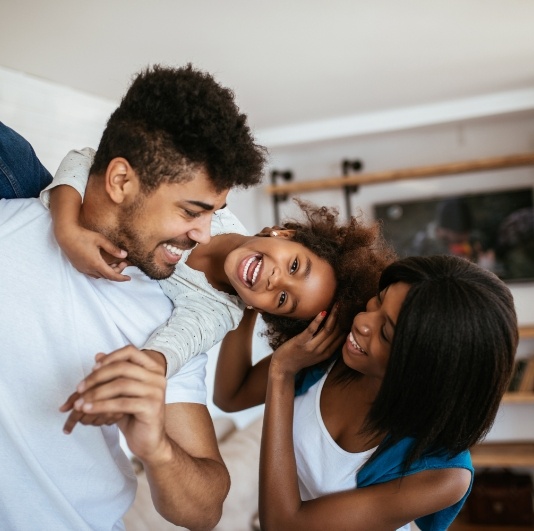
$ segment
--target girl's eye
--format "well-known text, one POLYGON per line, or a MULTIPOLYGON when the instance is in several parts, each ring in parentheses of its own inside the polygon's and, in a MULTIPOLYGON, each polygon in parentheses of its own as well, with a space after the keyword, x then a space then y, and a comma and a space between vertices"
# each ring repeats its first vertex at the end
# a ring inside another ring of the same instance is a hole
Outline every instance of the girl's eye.
POLYGON ((279 307, 283 305, 287 297, 287 296, 286 292, 282 292, 280 296, 278 307, 279 305, 279 307))
POLYGON ((295 259, 290 269, 290 274, 291 274, 295 273, 298 269, 299 264, 298 259, 295 259))

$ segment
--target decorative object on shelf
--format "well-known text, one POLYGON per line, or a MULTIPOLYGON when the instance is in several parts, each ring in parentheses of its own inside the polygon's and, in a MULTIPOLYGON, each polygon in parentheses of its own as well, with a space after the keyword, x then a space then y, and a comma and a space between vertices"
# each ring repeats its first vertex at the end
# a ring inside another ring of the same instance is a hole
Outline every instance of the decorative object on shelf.
MULTIPOLYGON (((282 202, 287 201, 288 197, 288 193, 274 193, 273 196, 274 222, 275 226, 279 224, 279 203, 282 202)), ((282 171, 276 170, 272 170, 270 175, 272 184, 275 185, 278 178, 282 178, 284 180, 290 182, 293 178, 293 172, 289 170, 282 171)))
POLYGON ((493 469, 476 472, 472 490, 466 502, 466 507, 470 523, 488 525, 521 525, 526 526, 534 524, 533 492, 533 485, 531 475, 522 473, 516 473, 506 469, 500 470, 493 469))
MULTIPOLYGON (((341 164, 343 176, 347 177, 350 175, 351 171, 356 172, 360 171, 363 167, 363 163, 358 159, 352 160, 344 159, 341 164)), ((348 185, 344 187, 345 205, 346 203, 347 220, 352 216, 351 196, 358 191, 359 187, 358 185, 348 185)))

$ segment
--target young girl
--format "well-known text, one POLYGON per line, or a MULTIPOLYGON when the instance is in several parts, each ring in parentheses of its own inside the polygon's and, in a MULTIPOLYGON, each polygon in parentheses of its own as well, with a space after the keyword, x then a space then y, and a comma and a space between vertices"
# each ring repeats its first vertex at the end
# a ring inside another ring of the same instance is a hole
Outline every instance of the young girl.
POLYGON ((317 331, 325 316, 320 314, 306 331, 281 345, 270 357, 251 367, 250 348, 253 319, 249 316, 223 342, 217 367, 215 403, 227 410, 237 410, 266 401, 260 465, 260 519, 264 531, 342 529, 360 530, 405 529, 413 519, 422 530, 446 530, 461 508, 471 488, 473 470, 468 449, 483 438, 490 428, 511 374, 518 335, 513 299, 507 287, 496 276, 461 258, 446 256, 405 258, 392 264, 381 275, 378 294, 367 303, 366 311, 356 314, 341 350, 334 314, 327 319, 324 328, 317 331))

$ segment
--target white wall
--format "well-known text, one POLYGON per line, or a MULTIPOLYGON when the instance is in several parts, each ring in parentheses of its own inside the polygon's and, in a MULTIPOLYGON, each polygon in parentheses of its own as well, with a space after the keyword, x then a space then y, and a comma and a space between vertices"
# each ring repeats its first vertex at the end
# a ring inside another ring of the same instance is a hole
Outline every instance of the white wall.
POLYGON ((31 142, 42 163, 53 174, 62 159, 70 149, 89 146, 96 148, 108 118, 118 103, 94 96, 14 71, 0 67, 0 121, 19 132, 31 142))
MULTIPOLYGON (((402 131, 362 136, 326 142, 275 148, 271 151, 270 168, 291 169, 297 181, 340 175, 341 162, 345 157, 362 159, 366 172, 489 157, 534 151, 534 111, 436 126, 429 126, 402 131)), ((53 172, 66 152, 73 147, 97 146, 105 122, 117 103, 30 77, 20 73, 0 68, 0 120, 19 131, 31 141, 37 153, 47 168, 53 172)), ((528 168, 404 182, 362 187, 352 200, 354 213, 359 208, 371 218, 373 202, 397 199, 446 195, 451 193, 501 189, 534 184, 534 168, 528 168)), ((229 198, 230 206, 252 233, 273 222, 272 201, 261 186, 251 190, 232 192, 229 198)), ((534 437, 534 427, 531 420, 534 409, 533 405, 508 405, 503 407, 490 438, 534 437)), ((515 284, 511 286, 516 303, 520 324, 534 324, 534 284, 515 284)), ((301 196, 314 202, 338 207, 344 216, 344 199, 340 190, 309 193, 301 196)), ((261 413, 261 407, 234 416, 240 426, 261 413)), ((208 383, 212 385, 217 346, 209 352, 208 383)), ((519 354, 534 353, 534 341, 522 343, 519 354)), ((268 351, 264 341, 257 338, 257 351, 259 358, 268 351)), ((282 206, 282 215, 296 214, 290 202, 282 206)), ((222 413, 210 403, 210 409, 216 416, 222 413)))

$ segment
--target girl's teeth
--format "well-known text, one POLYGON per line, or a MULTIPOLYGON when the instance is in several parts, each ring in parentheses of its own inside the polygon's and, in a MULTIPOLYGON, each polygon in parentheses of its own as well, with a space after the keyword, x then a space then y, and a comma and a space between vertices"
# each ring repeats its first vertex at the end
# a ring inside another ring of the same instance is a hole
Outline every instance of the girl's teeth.
POLYGON ((262 259, 260 259, 254 271, 252 279, 252 285, 254 285, 256 281, 258 275, 262 264, 262 259))
MULTIPOLYGON (((253 256, 255 257, 250 258, 245 265, 243 272, 243 281, 248 284, 248 273, 249 269, 252 264, 257 258, 257 257, 253 256)), ((252 278, 250 282, 253 286, 255 283, 261 267, 262 261, 262 259, 260 259, 255 269, 254 270, 252 278)))
POLYGON ((243 273, 243 280, 246 284, 248 281, 248 276, 247 278, 248 270, 249 268, 253 261, 254 261, 255 257, 253 257, 249 259, 245 265, 243 273))
POLYGON ((178 256, 182 256, 183 252, 183 250, 169 244, 164 244, 163 246, 171 253, 178 256))

